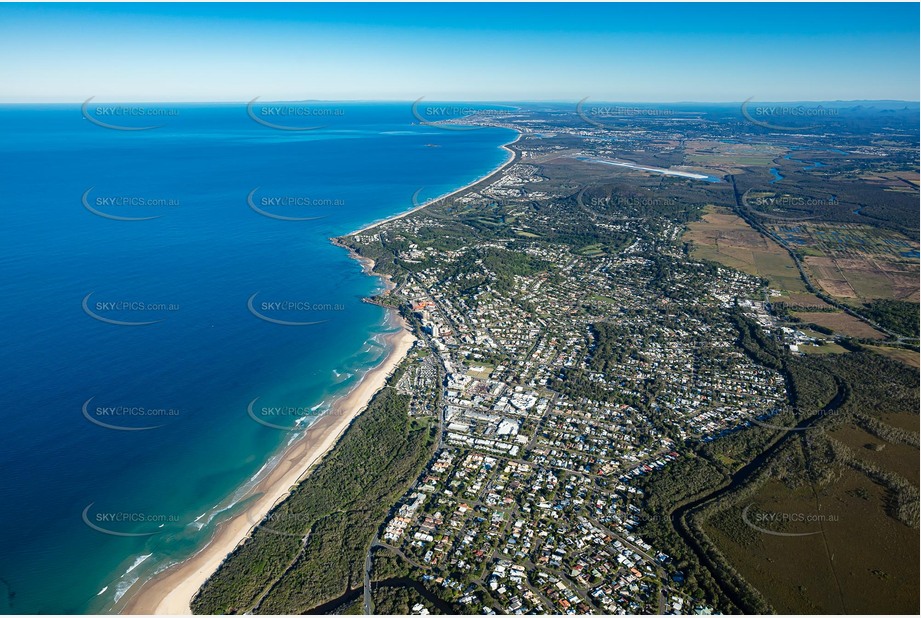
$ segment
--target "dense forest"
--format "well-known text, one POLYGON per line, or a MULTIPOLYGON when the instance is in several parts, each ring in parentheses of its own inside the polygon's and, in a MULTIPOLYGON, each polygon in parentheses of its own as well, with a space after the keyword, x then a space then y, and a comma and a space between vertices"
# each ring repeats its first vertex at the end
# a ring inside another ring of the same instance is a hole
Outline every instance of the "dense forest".
POLYGON ((864 304, 864 313, 867 317, 888 329, 909 337, 919 337, 919 304, 914 302, 882 299, 877 299, 864 304))
POLYGON ((432 421, 415 419, 407 415, 408 397, 397 393, 393 388, 383 388, 374 398, 365 412, 355 420, 338 445, 310 476, 297 486, 289 498, 277 506, 247 540, 233 552, 193 599, 192 610, 198 614, 232 614, 247 613, 298 614, 331 600, 362 584, 365 555, 375 531, 385 517, 388 509, 420 472, 434 448, 437 425, 432 421))

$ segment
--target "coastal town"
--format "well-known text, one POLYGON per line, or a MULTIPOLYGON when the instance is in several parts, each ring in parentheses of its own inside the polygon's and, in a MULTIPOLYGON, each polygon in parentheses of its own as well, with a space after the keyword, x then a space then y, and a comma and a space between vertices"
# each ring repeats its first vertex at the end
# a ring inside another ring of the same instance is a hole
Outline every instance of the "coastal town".
MULTIPOLYGON (((894 214, 892 184, 828 183, 813 171, 830 167, 884 171, 905 164, 912 147, 896 139, 885 158, 866 154, 847 130, 823 136, 768 136, 732 118, 707 123, 696 114, 643 114, 595 121, 582 109, 546 112, 518 108, 431 123, 516 130, 518 136, 504 146, 509 160, 492 174, 444 197, 419 202, 408 212, 332 240, 386 284, 366 301, 398 314, 415 341, 385 386, 337 445, 352 462, 321 465, 352 480, 355 488, 333 498, 302 543, 285 548, 275 573, 249 574, 247 565, 277 544, 271 533, 239 547, 193 599, 192 611, 273 613, 295 607, 323 613, 404 614, 699 614, 763 610, 771 605, 714 548, 714 541, 682 509, 714 502, 758 473, 757 488, 786 464, 775 463, 766 474, 761 460, 785 446, 783 462, 799 462, 791 436, 815 441, 823 433, 803 431, 816 422, 854 422, 881 433, 880 420, 861 420, 866 408, 830 415, 851 393, 869 386, 853 376, 818 379, 819 373, 841 371, 852 356, 876 373, 900 372, 918 341, 873 306, 846 298, 823 260, 834 260, 865 300, 876 298, 849 269, 864 258, 892 278, 892 295, 918 295, 901 273, 917 272, 916 245, 895 221, 867 232, 850 204, 885 198, 894 214), (389 422, 384 455, 427 432, 425 445, 354 479, 364 427, 389 422), (346 537, 323 529, 323 520, 360 532, 346 537), (772 189, 769 178, 785 175, 785 189, 772 189), (839 390, 814 395, 827 382, 839 390), (311 559, 340 569, 313 567, 311 559)), ((752 533, 744 512, 719 519, 724 544, 752 533)), ((835 478, 808 461, 795 472, 777 472, 795 486, 805 476, 835 478)), ((909 503, 917 490, 895 477, 886 477, 897 499, 909 503)), ((309 475, 288 502, 309 501, 314 489, 309 475)), ((899 520, 910 527, 917 519, 908 508, 899 520)), ((843 453, 832 441, 822 453, 843 453)), ((899 190, 906 205, 913 190, 899 190)), ((895 428, 876 435, 901 436, 895 428)))
POLYGON ((0 559, 0 614, 16 616, 800 616, 921 616, 921 103, 918 99, 921 1, 813 3, 459 2, 26 2, 1 3, 3 160, 4 431, 0 559))
MULTIPOLYGON (((655 472, 679 456, 685 439, 707 440, 772 413, 787 402, 781 375, 756 364, 733 346, 736 335, 730 324, 702 320, 702 314, 736 308, 776 329, 763 312, 763 288, 758 278, 725 269, 709 272, 705 286, 695 263, 669 282, 668 294, 649 302, 655 284, 650 252, 676 251, 674 229, 652 230, 640 222, 615 227, 632 233, 630 245, 616 254, 585 256, 560 245, 535 248, 529 254, 547 266, 535 274, 515 276, 508 290, 488 284, 498 275, 483 262, 450 276, 456 262, 475 247, 462 245, 450 252, 426 251, 410 240, 438 221, 422 215, 389 223, 375 234, 356 237, 355 243, 406 244, 397 258, 408 264, 423 264, 395 291, 406 303, 432 356, 438 357, 445 395, 439 409, 413 412, 439 415, 445 443, 419 482, 409 490, 383 529, 380 546, 401 554, 447 592, 450 599, 478 613, 709 613, 713 608, 693 604, 674 583, 682 577, 668 558, 632 532, 642 515, 634 480, 655 472), (599 343, 591 325, 605 318, 618 326, 617 349, 599 371, 590 360, 599 343), (591 388, 582 393, 557 386, 566 371, 580 371, 591 388), (473 278, 487 282, 470 295, 459 293, 473 278), (550 277, 550 267, 568 275, 550 277)), ((516 164, 500 180, 459 202, 473 208, 522 189, 528 171, 516 164)), ((505 252, 513 238, 490 242, 489 246, 505 252)))
MULTIPOLYGON (((653 229, 641 222, 611 223, 612 230, 631 234, 629 246, 614 254, 586 255, 565 246, 542 244, 529 249, 530 257, 548 266, 535 273, 514 276, 506 290, 489 284, 497 275, 480 259, 475 270, 455 266, 471 250, 507 251, 514 237, 439 252, 411 241, 439 221, 421 214, 354 237, 355 244, 386 243, 406 246, 396 257, 404 264, 418 266, 395 293, 406 303, 432 356, 438 356, 445 395, 437 410, 414 408, 414 413, 439 415, 444 444, 420 481, 409 490, 385 526, 377 547, 398 553, 447 593, 447 598, 477 613, 711 613, 712 607, 693 605, 676 584, 682 577, 668 558, 632 532, 642 515, 634 479, 653 473, 677 457, 685 438, 708 439, 773 412, 785 403, 783 379, 732 348, 735 335, 730 325, 704 322, 699 313, 739 306, 752 315, 763 305, 759 279, 720 268, 703 293, 694 265, 669 285, 669 293, 652 303, 649 297, 654 273, 649 252, 676 252, 677 228, 653 229), (594 371, 590 358, 598 342, 590 327, 600 317, 616 320, 621 348, 601 371, 594 371), (584 394, 554 387, 566 371, 582 371, 593 388, 584 394), (472 293, 461 293, 472 279, 485 281, 472 293), (550 277, 550 267, 567 276, 550 277)), ((474 210, 503 198, 510 213, 521 207, 515 200, 534 176, 534 166, 516 164, 490 185, 453 203, 474 210)), ((413 607, 419 614, 430 611, 422 601, 413 607)), ((432 377, 432 364, 427 361, 425 374, 432 377)))
MULTIPOLYGON (((751 324, 791 354, 802 355, 801 347, 831 345, 839 336, 800 329, 771 306, 787 300, 762 277, 686 257, 685 227, 671 216, 677 202, 632 185, 632 195, 618 196, 598 190, 598 176, 582 187, 550 181, 553 167, 579 161, 581 171, 614 151, 606 145, 612 131, 557 126, 552 135, 510 113, 467 116, 462 123, 513 127, 525 133, 511 165, 489 181, 416 212, 346 238, 343 243, 362 256, 388 257, 387 274, 401 281, 386 303, 399 306, 421 338, 416 345, 426 350, 424 375, 442 384, 437 406, 412 404, 413 413, 437 416, 441 435, 436 453, 424 472, 394 507, 369 551, 369 561, 398 555, 440 598, 471 614, 711 614, 715 608, 687 593, 682 570, 668 554, 646 541, 636 530, 644 519, 642 482, 682 456, 689 444, 711 441, 776 415, 790 404, 783 373, 756 360, 738 344, 740 323, 751 324), (560 219, 576 216, 591 222, 592 232, 559 233, 560 219)), ((673 175, 686 187, 719 181, 712 171, 685 167, 677 171, 635 165, 645 179, 673 175)), ((660 134, 642 136, 643 142, 678 139, 667 126, 675 119, 659 118, 660 134)), ((426 614, 439 608, 423 595, 412 604, 412 613, 426 614)), ((373 594, 366 594, 364 612, 373 612, 373 594)), ((637 134, 624 130, 628 146, 637 144, 637 134)))

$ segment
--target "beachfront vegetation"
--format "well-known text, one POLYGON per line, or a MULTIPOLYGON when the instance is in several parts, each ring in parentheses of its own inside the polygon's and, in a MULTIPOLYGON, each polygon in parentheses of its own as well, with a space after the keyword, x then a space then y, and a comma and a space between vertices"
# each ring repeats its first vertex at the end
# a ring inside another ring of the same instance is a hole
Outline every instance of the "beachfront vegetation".
MULTIPOLYGON (((410 418, 407 414, 409 398, 389 386, 378 392, 364 413, 354 421, 337 446, 293 492, 291 496, 272 511, 248 540, 236 549, 202 588, 191 604, 193 612, 199 614, 240 614, 244 613, 299 614, 338 597, 348 590, 361 586, 365 556, 372 537, 393 503, 418 474, 431 454, 437 427, 431 418, 410 418)), ((395 384, 402 374, 398 371, 387 384, 395 384)))

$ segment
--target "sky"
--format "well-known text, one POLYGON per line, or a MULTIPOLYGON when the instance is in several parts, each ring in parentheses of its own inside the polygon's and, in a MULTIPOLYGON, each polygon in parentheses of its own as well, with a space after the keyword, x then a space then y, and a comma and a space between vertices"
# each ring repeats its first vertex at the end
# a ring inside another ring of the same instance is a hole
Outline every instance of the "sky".
POLYGON ((918 3, 716 4, 240 4, 0 4, 0 102, 79 102, 93 96, 99 101, 224 101, 325 99, 330 100, 558 101, 676 102, 807 101, 874 99, 919 100, 919 7, 918 3))

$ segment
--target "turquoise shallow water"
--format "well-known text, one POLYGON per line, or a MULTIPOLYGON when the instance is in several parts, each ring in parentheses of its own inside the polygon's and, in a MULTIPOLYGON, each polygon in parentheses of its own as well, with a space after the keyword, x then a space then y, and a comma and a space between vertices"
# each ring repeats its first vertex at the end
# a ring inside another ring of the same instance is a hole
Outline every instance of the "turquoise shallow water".
MULTIPOLYGON (((242 105, 176 105, 149 131, 119 131, 100 127, 82 116, 79 106, 0 106, 0 192, 4 205, 0 230, 0 292, 3 298, 2 364, 4 448, 0 453, 0 611, 38 614, 113 610, 126 592, 166 565, 193 552, 233 508, 235 499, 293 433, 265 425, 307 424, 386 353, 380 336, 390 327, 383 309, 359 301, 380 285, 327 239, 408 209, 418 188, 422 199, 444 194, 489 172, 507 158, 500 146, 515 138, 508 130, 447 131, 418 123, 404 104, 346 104, 316 132, 272 129, 248 117, 242 105)), ((125 126, 150 126, 150 117, 98 116, 125 126)), ((280 118, 296 125, 302 117, 280 118)))

